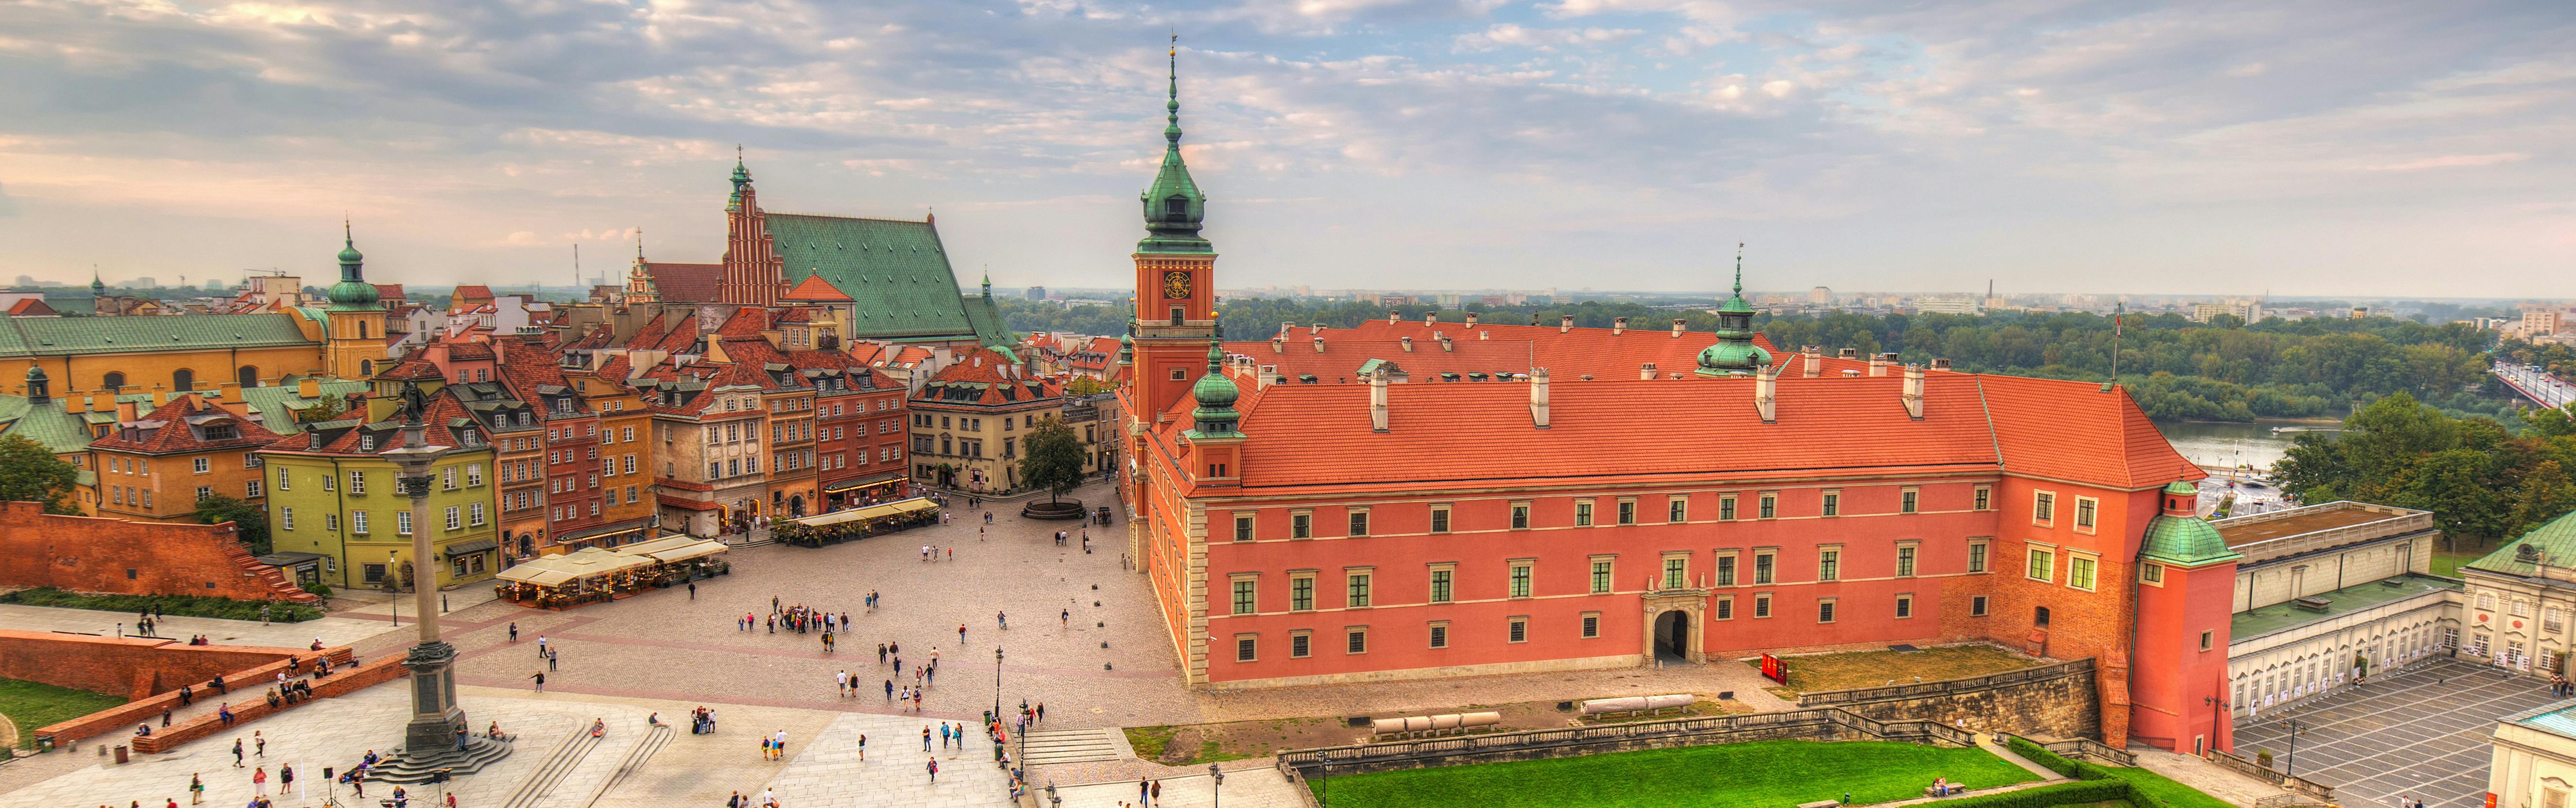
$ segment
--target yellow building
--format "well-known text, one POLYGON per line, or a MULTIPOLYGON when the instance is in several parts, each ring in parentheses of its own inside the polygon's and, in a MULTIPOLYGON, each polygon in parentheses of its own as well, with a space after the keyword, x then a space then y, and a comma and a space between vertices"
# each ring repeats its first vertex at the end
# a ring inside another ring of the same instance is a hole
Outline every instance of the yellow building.
POLYGON ((118 404, 118 419, 108 426, 106 436, 90 442, 91 466, 99 474, 94 506, 98 515, 140 521, 196 522, 195 509, 198 501, 221 495, 256 503, 264 501, 264 468, 256 451, 285 437, 263 427, 240 402, 217 402, 193 393, 176 395, 165 404, 139 416, 132 401, 118 404))

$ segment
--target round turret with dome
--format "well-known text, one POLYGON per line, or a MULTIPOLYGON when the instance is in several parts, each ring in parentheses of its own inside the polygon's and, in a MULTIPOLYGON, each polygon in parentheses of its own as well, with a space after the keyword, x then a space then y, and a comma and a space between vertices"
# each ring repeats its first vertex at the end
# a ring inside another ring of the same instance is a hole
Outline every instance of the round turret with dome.
POLYGON ((1720 376, 1744 374, 1773 364, 1773 358, 1769 352, 1755 343, 1752 319, 1756 312, 1742 296, 1741 244, 1739 247, 1732 296, 1720 304, 1716 311, 1720 323, 1715 333, 1719 340, 1700 352, 1697 358, 1697 374, 1703 376, 1720 376))
POLYGON ((331 309, 344 310, 363 310, 379 308, 380 294, 374 285, 365 281, 362 272, 363 254, 355 248, 349 223, 344 220, 344 249, 338 253, 337 259, 341 268, 341 280, 325 290, 331 309))
POLYGON ((1237 434, 1237 424, 1241 416, 1233 408, 1240 397, 1240 389, 1222 370, 1224 356, 1222 342, 1212 340, 1209 347, 1207 372, 1194 384, 1191 394, 1198 407, 1192 413, 1194 428, 1187 433, 1192 437, 1229 436, 1237 434))

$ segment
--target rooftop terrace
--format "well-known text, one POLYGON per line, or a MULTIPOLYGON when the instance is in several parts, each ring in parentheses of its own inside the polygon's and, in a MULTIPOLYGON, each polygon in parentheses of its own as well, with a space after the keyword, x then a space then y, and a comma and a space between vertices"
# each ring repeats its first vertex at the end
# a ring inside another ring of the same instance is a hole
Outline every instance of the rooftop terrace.
POLYGON ((2211 522, 2229 548, 2248 556, 2241 566, 2248 566, 2316 551, 2434 529, 2430 512, 2344 500, 2281 511, 2222 519, 2211 522))
POLYGON ((2297 606, 2296 600, 2258 608, 2233 615, 2231 625, 2231 642, 2236 642, 2367 609, 2393 601, 2437 591, 2459 589, 2459 584, 2444 579, 2414 574, 2409 574, 2351 586, 2314 596, 2331 602, 2325 611, 2311 611, 2297 606))

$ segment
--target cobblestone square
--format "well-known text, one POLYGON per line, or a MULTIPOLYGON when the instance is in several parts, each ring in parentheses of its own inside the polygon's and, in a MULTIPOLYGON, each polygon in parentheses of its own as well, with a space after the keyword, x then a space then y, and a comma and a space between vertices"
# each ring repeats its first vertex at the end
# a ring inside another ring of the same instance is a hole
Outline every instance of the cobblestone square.
POLYGON ((2391 804, 2398 794, 2410 795, 2430 806, 2461 808, 2481 804, 2491 760, 2490 738, 2499 718, 2558 700, 2549 695, 2545 681, 2474 663, 2440 660, 2373 681, 2360 692, 2340 696, 2282 715, 2267 715, 2237 728, 2237 752, 2251 760, 2257 749, 2269 750, 2275 757, 2274 766, 2335 787, 2337 800, 2348 805, 2391 804), (2289 727, 2294 721, 2298 728, 2293 761, 2289 727))

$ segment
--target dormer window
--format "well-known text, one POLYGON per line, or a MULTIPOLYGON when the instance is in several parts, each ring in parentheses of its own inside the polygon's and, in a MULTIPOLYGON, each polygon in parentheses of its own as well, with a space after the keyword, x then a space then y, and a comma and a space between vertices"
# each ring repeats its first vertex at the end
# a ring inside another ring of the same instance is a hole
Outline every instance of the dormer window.
POLYGON ((370 452, 374 450, 375 442, 373 435, 362 435, 360 442, 360 450, 370 452))
POLYGON ((1170 217, 1186 216, 1188 204, 1186 197, 1175 195, 1166 199, 1165 212, 1170 217))
POLYGON ((230 440, 238 438, 238 433, 234 426, 227 424, 218 424, 205 427, 206 439, 211 441, 230 440))

